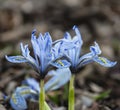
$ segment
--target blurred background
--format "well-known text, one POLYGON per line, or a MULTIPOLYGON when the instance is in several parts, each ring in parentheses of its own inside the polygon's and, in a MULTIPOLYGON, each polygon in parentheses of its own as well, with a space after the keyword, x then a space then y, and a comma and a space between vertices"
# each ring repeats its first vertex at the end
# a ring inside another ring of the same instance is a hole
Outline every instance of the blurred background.
MULTIPOLYGON (((82 49, 82 54, 89 52, 89 46, 94 45, 94 41, 98 42, 101 48, 102 52, 102 56, 103 56, 113 61, 117 61, 118 62, 116 66, 112 68, 108 68, 102 67, 95 63, 88 65, 81 69, 80 74, 77 74, 75 83, 76 93, 76 110, 120 110, 120 66, 119 62, 120 50, 120 0, 0 0, 0 100, 2 100, 3 93, 9 95, 13 92, 16 86, 20 85, 21 81, 26 77, 32 76, 36 78, 33 70, 24 64, 13 64, 8 62, 4 57, 6 55, 16 55, 21 54, 19 46, 20 42, 31 45, 30 38, 31 40, 31 33, 33 29, 37 29, 37 36, 40 33, 49 32, 54 40, 58 39, 63 37, 65 32, 67 31, 74 35, 75 35, 72 29, 73 26, 76 25, 78 26, 81 33, 82 37, 84 43, 82 49), (100 99, 93 100, 93 96, 95 95, 103 97, 98 98, 100 99), (100 95, 106 93, 108 95, 100 95)), ((68 93, 67 92, 66 87, 49 94, 46 100, 47 100, 52 107, 62 110, 67 110, 67 96, 63 96, 62 92, 66 91, 66 95, 68 93)), ((12 110, 8 103, 0 104, 2 108, 1 110, 12 110)), ((34 109, 30 106, 28 110, 36 110, 34 109)))

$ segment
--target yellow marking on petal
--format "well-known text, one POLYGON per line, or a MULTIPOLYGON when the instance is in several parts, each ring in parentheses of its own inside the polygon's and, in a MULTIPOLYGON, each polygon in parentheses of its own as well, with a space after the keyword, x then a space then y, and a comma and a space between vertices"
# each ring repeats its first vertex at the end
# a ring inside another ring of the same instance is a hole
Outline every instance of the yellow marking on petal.
POLYGON ((64 64, 59 60, 56 62, 58 63, 62 66, 64 66, 64 64))
POLYGON ((106 60, 103 58, 99 57, 99 58, 103 63, 107 64, 106 60))
POLYGON ((21 61, 21 58, 17 58, 15 59, 21 61))
POLYGON ((15 105, 17 102, 16 98, 14 97, 16 97, 14 93, 12 96, 13 103, 14 101, 15 105))
POLYGON ((30 90, 26 90, 19 93, 22 95, 25 95, 30 93, 30 90))

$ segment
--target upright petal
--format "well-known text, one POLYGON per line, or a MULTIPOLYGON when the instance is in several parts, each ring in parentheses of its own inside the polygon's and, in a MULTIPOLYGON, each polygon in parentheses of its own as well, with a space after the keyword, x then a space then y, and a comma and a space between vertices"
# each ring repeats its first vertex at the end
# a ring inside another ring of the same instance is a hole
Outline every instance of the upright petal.
POLYGON ((98 44, 95 42, 95 46, 90 46, 90 51, 92 51, 80 57, 79 61, 78 62, 79 67, 82 66, 84 66, 84 64, 92 62, 90 61, 94 59, 93 58, 99 55, 100 53, 101 55, 101 51, 98 44))
POLYGON ((81 35, 79 29, 78 30, 77 26, 73 26, 73 30, 75 30, 75 32, 78 37, 80 45, 84 44, 83 43, 81 35))
POLYGON ((71 40, 71 36, 67 31, 64 36, 65 39, 70 40, 71 40))
POLYGON ((99 46, 97 42, 93 42, 95 43, 95 46, 91 46, 90 49, 91 53, 93 53, 93 55, 100 55, 101 53, 100 47, 99 46))

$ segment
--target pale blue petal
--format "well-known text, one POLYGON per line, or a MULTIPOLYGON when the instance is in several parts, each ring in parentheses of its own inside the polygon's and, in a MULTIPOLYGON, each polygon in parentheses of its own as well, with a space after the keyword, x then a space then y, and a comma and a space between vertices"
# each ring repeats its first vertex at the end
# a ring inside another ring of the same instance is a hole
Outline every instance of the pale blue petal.
POLYGON ((62 42, 59 42, 57 43, 53 46, 51 52, 52 50, 52 60, 56 59, 57 58, 58 58, 63 55, 63 54, 60 49, 62 44, 62 42))
POLYGON ((71 36, 67 31, 64 36, 65 39, 70 40, 71 40, 71 36))
POLYGON ((49 32, 46 32, 44 36, 45 37, 45 41, 44 46, 45 44, 45 50, 46 52, 50 52, 51 50, 52 44, 52 40, 50 35, 49 32))
POLYGON ((37 95, 37 92, 34 90, 30 88, 32 87, 26 86, 19 86, 21 87, 17 87, 15 91, 15 92, 20 94, 23 98, 27 99, 32 98, 32 97, 37 95))
POLYGON ((45 83, 45 91, 51 90, 49 91, 54 90, 55 90, 63 86, 64 85, 70 80, 71 76, 71 70, 70 72, 69 68, 65 68, 61 69, 57 69, 56 71, 54 71, 53 70, 49 72, 53 72, 48 74, 54 74, 54 75, 49 81, 45 83))
POLYGON ((55 61, 50 63, 51 65, 55 67, 60 69, 61 68, 65 68, 70 67, 71 64, 66 60, 57 60, 55 61))
POLYGON ((106 58, 102 57, 96 57, 92 60, 98 63, 103 66, 107 67, 111 67, 115 66, 117 62, 112 62, 106 58))
POLYGON ((95 43, 95 46, 91 46, 90 49, 90 50, 93 54, 94 55, 100 55, 101 54, 101 50, 97 42, 93 42, 95 43))
POLYGON ((28 57, 27 56, 30 52, 28 48, 27 50, 28 46, 28 45, 23 46, 23 43, 20 43, 20 47, 22 52, 22 54, 24 57, 28 57))
POLYGON ((72 62, 71 66, 75 66, 76 61, 75 63, 76 59, 75 61, 76 56, 76 52, 74 47, 73 49, 69 49, 68 52, 69 57, 70 57, 72 62))
POLYGON ((80 63, 77 67, 78 69, 90 63, 94 62, 92 58, 87 58, 89 59, 86 59, 80 63))
POLYGON ((78 37, 80 45, 84 44, 83 43, 81 35, 79 29, 78 30, 77 26, 73 26, 73 30, 75 30, 75 32, 78 37))
POLYGON ((10 99, 10 103, 11 107, 15 110, 26 110, 27 109, 27 105, 26 101, 20 94, 15 92, 16 93, 13 93, 10 99))
POLYGON ((33 31, 31 38, 31 42, 33 47, 34 53, 34 55, 36 55, 40 54, 40 50, 36 36, 34 35, 35 31, 33 31))
POLYGON ((78 68, 82 67, 83 66, 92 62, 93 62, 93 58, 101 54, 101 51, 99 45, 95 42, 94 41, 95 45, 96 46, 90 46, 90 51, 92 51, 80 57, 78 61, 78 68))
POLYGON ((30 56, 30 52, 28 48, 28 45, 23 46, 22 42, 20 45, 21 47, 22 54, 27 61, 28 63, 29 64, 37 71, 39 72, 39 66, 37 60, 36 60, 32 57, 30 56))
POLYGON ((56 75, 56 71, 54 70, 50 70, 49 72, 48 70, 47 76, 55 76, 56 75))
POLYGON ((7 56, 6 54, 5 58, 10 62, 15 63, 20 63, 27 62, 27 60, 22 56, 7 56))
POLYGON ((21 83, 28 86, 32 88, 30 89, 36 90, 34 91, 40 92, 40 90, 39 83, 33 78, 28 78, 26 79, 21 83))

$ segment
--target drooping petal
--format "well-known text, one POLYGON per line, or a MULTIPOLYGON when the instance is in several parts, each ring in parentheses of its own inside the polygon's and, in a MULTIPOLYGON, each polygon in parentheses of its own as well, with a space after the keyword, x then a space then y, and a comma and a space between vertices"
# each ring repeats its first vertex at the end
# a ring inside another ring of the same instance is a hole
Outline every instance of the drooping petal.
POLYGON ((97 62, 98 63, 103 66, 108 67, 114 67, 112 66, 116 65, 117 62, 113 62, 107 59, 108 58, 100 57, 96 57, 92 59, 94 60, 93 61, 97 62))
POLYGON ((61 68, 65 68, 70 67, 71 64, 66 60, 54 60, 56 61, 49 63, 55 67, 60 69, 61 68))
POLYGON ((5 58, 10 62, 15 63, 20 63, 27 62, 27 60, 22 56, 7 56, 6 54, 5 58))
POLYGON ((27 109, 27 105, 26 101, 19 93, 15 92, 16 93, 13 93, 10 99, 10 103, 11 107, 15 110, 26 110, 27 109))
POLYGON ((29 78, 25 79, 22 83, 24 85, 28 86, 32 89, 38 92, 40 92, 40 90, 39 83, 33 78, 29 78))
POLYGON ((20 94, 22 97, 26 99, 33 98, 33 97, 38 95, 38 93, 34 90, 30 88, 32 87, 26 86, 19 86, 21 87, 17 87, 15 91, 15 92, 20 94))
POLYGON ((69 68, 64 68, 62 69, 58 69, 55 71, 53 71, 53 70, 48 73, 49 74, 54 74, 54 76, 46 83, 45 84, 45 91, 51 90, 55 90, 59 88, 65 84, 70 80, 71 74, 71 70, 70 72, 69 68))

